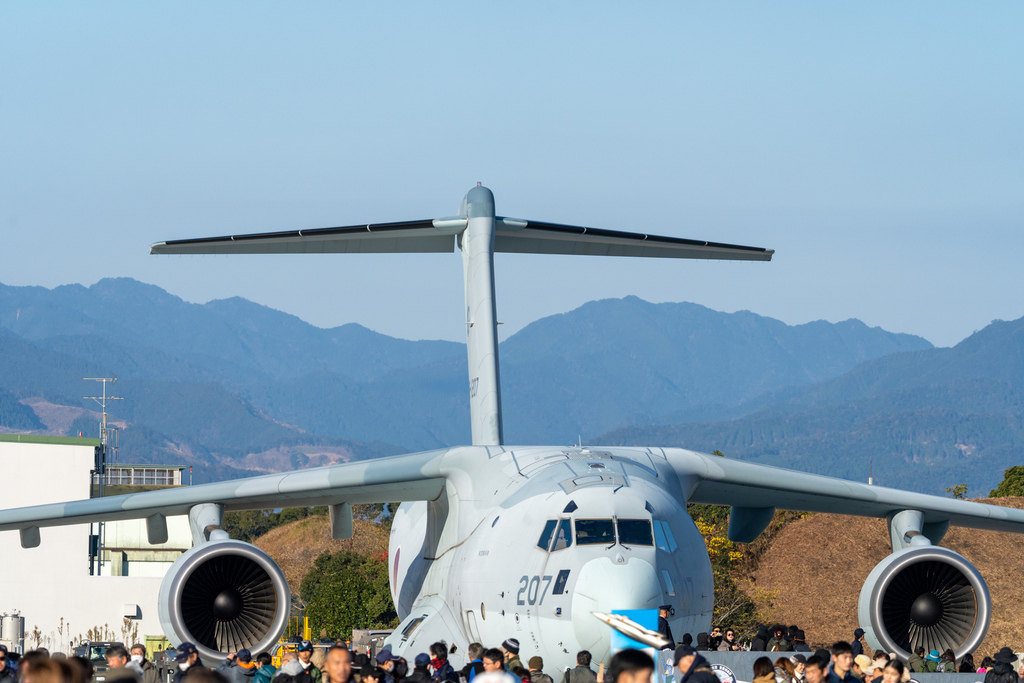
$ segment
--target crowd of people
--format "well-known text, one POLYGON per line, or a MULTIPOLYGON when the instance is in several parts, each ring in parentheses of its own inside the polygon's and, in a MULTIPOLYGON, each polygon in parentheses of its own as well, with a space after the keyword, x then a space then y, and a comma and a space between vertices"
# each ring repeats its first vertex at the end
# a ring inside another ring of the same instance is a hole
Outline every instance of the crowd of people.
MULTIPOLYGON (((518 640, 510 638, 494 649, 473 642, 466 652, 469 663, 458 669, 448 660, 451 650, 443 641, 431 645, 428 652, 418 653, 411 663, 384 648, 373 657, 351 651, 343 641, 325 648, 303 640, 296 649, 283 652, 279 666, 274 666, 270 653, 262 652, 255 656, 244 648, 209 666, 192 643, 184 643, 164 654, 175 669, 171 683, 648 683, 655 669, 655 661, 643 651, 628 649, 614 654, 606 672, 603 665, 594 670, 590 651, 577 652, 575 666, 551 675, 545 671, 542 657, 530 656, 524 666, 518 640)), ((710 634, 699 633, 696 646, 688 633, 673 651, 674 683, 720 683, 703 652, 737 650, 786 653, 774 658, 762 655, 753 662, 751 683, 907 683, 914 673, 954 672, 984 674, 984 683, 1020 683, 1024 678, 1024 664, 1008 646, 975 664, 973 653, 957 658, 951 650, 940 652, 919 647, 905 664, 892 653, 871 650, 863 640, 864 631, 857 629, 851 642, 839 641, 830 648, 811 651, 798 628, 779 626, 761 630, 749 644, 740 645, 733 629, 713 629, 710 634)), ((94 672, 93 664, 87 657, 50 653, 42 647, 27 653, 16 662, 0 644, 0 683, 91 683, 94 672)), ((105 683, 167 683, 158 666, 148 659, 145 646, 136 644, 127 649, 117 643, 107 648, 105 683)))

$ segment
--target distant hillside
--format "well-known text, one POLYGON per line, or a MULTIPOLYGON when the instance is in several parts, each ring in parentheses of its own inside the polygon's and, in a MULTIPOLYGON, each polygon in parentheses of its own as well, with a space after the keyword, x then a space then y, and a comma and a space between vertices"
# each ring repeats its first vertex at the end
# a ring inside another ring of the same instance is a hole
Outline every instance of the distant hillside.
MULTIPOLYGON (((396 340, 352 324, 324 331, 291 316, 239 299, 191 305, 153 286, 128 279, 111 279, 86 287, 71 285, 53 289, 0 286, 0 388, 45 412, 34 425, 13 413, 7 429, 95 433, 93 404, 79 398, 92 390, 81 377, 116 374, 120 379, 115 390, 127 399, 112 406, 112 415, 125 424, 123 458, 140 461, 167 460, 202 463, 228 477, 257 462, 262 470, 322 462, 322 456, 306 458, 310 448, 326 457, 363 457, 467 443, 469 435, 466 359, 461 343, 396 340)), ((692 304, 653 304, 633 298, 593 302, 568 313, 536 321, 501 345, 506 442, 527 444, 568 443, 621 426, 665 420, 662 416, 727 411, 760 395, 834 377, 864 361, 895 352, 931 347, 923 338, 893 334, 852 321, 791 326, 747 312, 725 314, 692 304)))
POLYGON ((718 448, 731 457, 865 481, 871 467, 876 483, 942 494, 945 488, 964 481, 971 491, 988 492, 1000 481, 1004 468, 1020 463, 1024 449, 1024 318, 1011 322, 995 322, 954 347, 896 354, 866 362, 840 377, 824 382, 765 395, 737 409, 752 411, 744 417, 724 422, 649 426, 613 431, 593 441, 611 445, 650 443, 681 446, 706 451, 718 448))
POLYGON ((292 593, 298 594, 302 580, 316 558, 325 552, 351 551, 364 556, 387 555, 389 535, 384 527, 362 519, 354 518, 354 534, 352 539, 341 541, 332 540, 329 518, 323 514, 304 518, 276 528, 255 540, 255 544, 266 552, 277 562, 284 572, 292 593))
MULTIPOLYGON (((776 608, 770 621, 798 625, 804 630, 812 646, 827 646, 838 640, 849 640, 857 625, 857 603, 862 584, 874 566, 890 553, 885 520, 823 514, 815 514, 788 524, 764 552, 752 580, 759 591, 777 591, 776 608)), ((993 603, 992 623, 987 637, 976 652, 988 655, 1007 644, 1018 643, 1024 637, 1017 609, 1024 597, 1024 591, 1015 569, 1018 556, 1024 556, 1024 535, 952 528, 943 540, 942 545, 964 556, 977 567, 988 585, 993 603)), ((977 501, 1024 510, 1024 498, 996 498, 977 501)))

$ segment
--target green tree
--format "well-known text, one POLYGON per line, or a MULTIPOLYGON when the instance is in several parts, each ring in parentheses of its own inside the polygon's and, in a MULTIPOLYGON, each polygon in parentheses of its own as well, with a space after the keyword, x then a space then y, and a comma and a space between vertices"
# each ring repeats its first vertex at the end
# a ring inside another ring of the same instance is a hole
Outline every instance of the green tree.
POLYGON ((353 628, 387 628, 396 626, 399 620, 391 597, 388 581, 388 568, 386 560, 378 557, 368 558, 348 551, 333 554, 325 553, 319 556, 301 583, 300 596, 306 603, 305 616, 309 618, 313 632, 325 631, 332 637, 350 637, 353 628))
POLYGON ((998 487, 989 493, 989 497, 1024 496, 1024 466, 1012 466, 1004 471, 1004 477, 998 487))
POLYGON ((966 483, 961 483, 951 487, 946 487, 946 494, 951 494, 955 499, 962 500, 964 499, 968 490, 966 483))

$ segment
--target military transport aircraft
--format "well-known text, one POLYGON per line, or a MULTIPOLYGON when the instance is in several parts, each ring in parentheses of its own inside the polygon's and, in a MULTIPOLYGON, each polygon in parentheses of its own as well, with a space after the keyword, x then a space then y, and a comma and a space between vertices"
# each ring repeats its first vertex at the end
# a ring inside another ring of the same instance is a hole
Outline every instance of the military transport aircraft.
POLYGON ((950 525, 1024 533, 1024 511, 919 494, 709 456, 678 448, 648 447, 515 446, 503 445, 493 265, 494 252, 769 261, 774 251, 760 248, 498 217, 491 191, 478 184, 465 195, 457 216, 426 220, 158 242, 151 247, 154 254, 450 252, 460 248, 464 266, 472 445, 188 487, 0 511, 0 530, 18 530, 24 548, 40 544, 40 527, 128 519, 145 519, 151 543, 166 540, 166 515, 189 515, 193 544, 169 569, 159 593, 161 622, 171 642, 193 641, 203 656, 213 658, 238 649, 268 650, 286 629, 291 593, 279 566, 256 546, 230 539, 221 526, 223 511, 327 504, 334 538, 352 536, 352 504, 399 501, 389 546, 390 587, 401 623, 387 641, 396 654, 412 657, 440 639, 464 653, 469 642, 493 644, 516 637, 525 653, 542 655, 550 667, 571 667, 576 652, 588 648, 599 662, 609 657, 610 629, 590 613, 674 604, 673 633, 709 631, 713 604, 712 570, 702 538, 686 510, 688 501, 731 506, 728 536, 736 542, 751 542, 765 529, 777 508, 887 518, 892 553, 876 567, 863 585, 857 613, 871 645, 907 656, 914 645, 962 653, 974 650, 987 632, 992 607, 985 581, 967 559, 938 545, 950 525))

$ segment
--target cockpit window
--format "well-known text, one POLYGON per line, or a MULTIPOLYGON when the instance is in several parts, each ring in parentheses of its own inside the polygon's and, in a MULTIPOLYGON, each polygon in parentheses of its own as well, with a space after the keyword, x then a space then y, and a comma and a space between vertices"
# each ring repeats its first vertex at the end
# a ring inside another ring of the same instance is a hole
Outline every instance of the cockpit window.
POLYGON ((640 519, 617 519, 618 526, 619 542, 624 545, 628 546, 633 545, 642 545, 649 546, 653 545, 653 538, 650 520, 640 519))
POLYGON ((572 543, 572 536, 571 521, 568 519, 564 519, 559 522, 557 532, 555 536, 554 542, 551 548, 552 552, 568 548, 572 543))
POLYGON ((575 524, 577 541, 578 545, 599 544, 605 544, 610 545, 615 543, 615 534, 613 521, 610 519, 593 519, 589 520, 576 520, 575 524))
POLYGON ((550 546, 550 541, 556 526, 556 520, 548 520, 545 525, 538 541, 537 546, 543 550, 548 550, 550 546))
POLYGON ((675 551, 677 546, 670 528, 668 522, 658 519, 655 523, 655 535, 658 548, 664 551, 671 553, 675 551))

